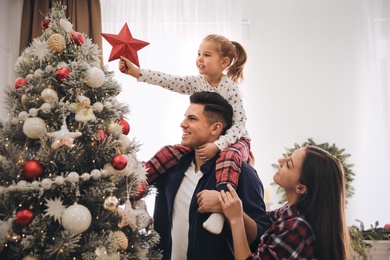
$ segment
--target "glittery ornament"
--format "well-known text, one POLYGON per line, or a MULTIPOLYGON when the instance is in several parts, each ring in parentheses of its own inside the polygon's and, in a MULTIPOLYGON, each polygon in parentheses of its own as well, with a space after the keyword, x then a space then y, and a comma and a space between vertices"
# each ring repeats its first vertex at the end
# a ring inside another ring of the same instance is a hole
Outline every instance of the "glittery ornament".
POLYGON ((48 44, 51 49, 57 52, 62 52, 64 49, 66 45, 65 38, 60 34, 56 34, 58 33, 51 35, 48 40, 48 44))
POLYGON ((69 70, 66 68, 59 68, 56 72, 56 78, 59 83, 62 83, 69 75, 69 70))
POLYGON ((72 233, 77 234, 81 233, 88 229, 91 223, 92 217, 90 212, 89 209, 84 206, 79 204, 75 204, 65 209, 62 215, 62 224, 65 230, 66 230, 72 233))
POLYGON ((83 45, 85 40, 85 38, 83 34, 78 32, 74 32, 71 34, 71 38, 74 43, 79 46, 83 45))

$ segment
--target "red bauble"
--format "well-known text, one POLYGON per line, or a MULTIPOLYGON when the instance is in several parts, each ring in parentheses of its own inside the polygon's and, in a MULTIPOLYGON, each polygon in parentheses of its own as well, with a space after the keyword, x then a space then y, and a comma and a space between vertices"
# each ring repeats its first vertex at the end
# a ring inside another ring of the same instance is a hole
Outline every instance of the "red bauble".
POLYGON ((58 70, 57 68, 56 74, 56 78, 61 84, 69 75, 69 70, 65 68, 59 68, 58 70))
POLYGON ((145 191, 148 185, 148 183, 143 181, 144 182, 140 182, 138 185, 136 194, 134 195, 134 199, 137 200, 141 199, 145 195, 145 191))
POLYGON ((74 32, 71 34, 71 38, 74 43, 79 46, 82 46, 80 45, 84 44, 85 38, 83 34, 78 32, 74 32))
POLYGON ((32 160, 25 162, 22 173, 23 177, 29 180, 40 177, 44 174, 44 167, 39 161, 35 160, 32 160))
POLYGON ((114 169, 119 170, 123 170, 127 165, 127 158, 126 156, 122 154, 118 154, 112 158, 111 163, 114 169))
POLYGON ((49 19, 45 18, 47 19, 45 19, 41 22, 41 26, 44 30, 45 29, 49 28, 50 24, 51 23, 49 19))
POLYGON ((31 210, 27 209, 23 209, 25 210, 20 210, 16 215, 16 222, 21 225, 24 226, 25 226, 29 225, 32 221, 34 217, 34 213, 31 210))
POLYGON ((25 87, 27 83, 26 79, 24 78, 20 78, 16 79, 16 80, 14 84, 14 87, 16 91, 20 92, 21 88, 25 87))
POLYGON ((389 231, 390 231, 390 224, 385 224, 384 227, 385 228, 389 231))
POLYGON ((99 129, 99 131, 98 129, 96 135, 93 136, 93 140, 98 143, 103 142, 101 141, 105 139, 107 135, 106 134, 103 130, 99 129))
POLYGON ((122 134, 127 135, 130 131, 130 127, 129 123, 125 120, 124 119, 120 119, 118 122, 118 124, 122 126, 122 134))

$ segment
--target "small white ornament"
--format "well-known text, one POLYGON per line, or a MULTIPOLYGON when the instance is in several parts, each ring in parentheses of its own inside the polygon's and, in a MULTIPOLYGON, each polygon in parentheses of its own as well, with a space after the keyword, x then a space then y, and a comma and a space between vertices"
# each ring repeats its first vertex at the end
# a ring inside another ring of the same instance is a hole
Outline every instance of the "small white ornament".
POLYGON ((34 180, 30 185, 32 188, 37 189, 40 187, 40 182, 36 180, 34 180))
POLYGON ((94 115, 92 106, 89 98, 80 95, 77 98, 79 102, 75 103, 71 103, 68 108, 70 112, 75 113, 75 120, 79 122, 86 122, 92 120, 92 121, 96 119, 96 116, 94 115))
POLYGON ((99 112, 101 112, 103 109, 104 108, 102 103, 101 102, 97 102, 93 104, 93 110, 99 112))
POLYGON ((65 182, 65 178, 62 176, 56 176, 55 180, 54 181, 55 184, 58 185, 63 185, 65 182))
POLYGON ((107 109, 111 109, 113 106, 111 102, 105 102, 104 105, 107 109))
POLYGON ((23 121, 24 121, 29 118, 29 114, 25 111, 21 111, 18 116, 18 118, 23 121))
POLYGON ((127 154, 130 150, 131 146, 131 142, 127 135, 121 134, 119 137, 119 147, 118 147, 122 154, 127 154))
POLYGON ((17 118, 15 117, 11 119, 11 123, 14 125, 20 124, 19 123, 20 120, 17 118))
POLYGON ((86 84, 92 88, 98 88, 102 86, 105 80, 105 75, 103 71, 99 68, 95 67, 92 67, 88 69, 86 73, 86 84))
POLYGON ((46 132, 46 124, 41 118, 37 117, 30 117, 32 118, 28 118, 24 123, 23 127, 23 131, 28 137, 33 139, 37 139, 43 136, 46 132))
POLYGON ((76 183, 79 182, 79 178, 80 178, 79 174, 76 172, 71 172, 67 175, 66 180, 72 183, 76 183))
POLYGON ((41 108, 42 112, 46 114, 50 113, 50 111, 52 107, 52 105, 48 103, 43 103, 40 108, 41 108))
POLYGON ((122 126, 117 123, 113 122, 111 123, 107 126, 106 131, 109 134, 114 135, 118 135, 122 133, 122 126))
POLYGON ((92 176, 88 173, 82 173, 80 177, 82 181, 89 181, 91 177, 92 176))
POLYGON ((44 178, 41 182, 41 186, 44 190, 48 190, 51 189, 52 184, 52 180, 48 178, 44 178))
POLYGON ((65 209, 62 215, 62 224, 65 230, 75 234, 79 234, 83 232, 88 229, 91 223, 92 217, 90 211, 85 206, 77 204, 75 204, 65 209))
POLYGON ((54 142, 52 144, 52 148, 55 149, 63 145, 65 145, 71 148, 74 146, 73 142, 75 138, 79 137, 83 134, 80 132, 69 132, 69 131, 66 124, 64 123, 59 131, 48 133, 46 134, 50 137, 52 137, 54 138, 54 142))
POLYGON ((69 33, 73 32, 72 25, 69 21, 63 18, 61 19, 60 20, 60 25, 63 30, 68 33, 69 33))
POLYGON ((53 104, 58 101, 58 95, 56 91, 50 88, 45 88, 47 89, 42 90, 41 95, 42 99, 47 103, 53 104))
POLYGON ((95 169, 91 171, 91 176, 93 180, 99 180, 101 177, 101 171, 97 169, 95 169))
POLYGON ((46 212, 44 216, 48 216, 53 217, 55 221, 58 221, 61 225, 61 217, 66 208, 63 204, 61 198, 57 197, 54 200, 45 198, 46 204, 45 202, 45 206, 48 208, 44 210, 46 212))
POLYGON ((17 187, 24 188, 26 188, 28 185, 27 181, 23 180, 21 180, 17 183, 17 187))
POLYGON ((31 108, 29 111, 29 115, 33 117, 36 117, 38 113, 38 110, 35 108, 31 108))

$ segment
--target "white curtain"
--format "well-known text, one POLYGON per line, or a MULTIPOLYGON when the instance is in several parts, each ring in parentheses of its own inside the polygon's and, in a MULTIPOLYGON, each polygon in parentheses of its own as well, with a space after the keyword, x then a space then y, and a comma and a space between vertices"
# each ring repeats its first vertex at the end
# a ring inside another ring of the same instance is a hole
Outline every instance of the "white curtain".
POLYGON ((360 102, 358 114, 360 119, 360 123, 357 127, 359 132, 359 137, 356 141, 360 148, 355 160, 359 171, 354 185, 357 192, 353 198, 356 205, 351 207, 357 212, 352 213, 354 216, 365 217, 365 223, 367 226, 377 220, 382 219, 381 225, 386 224, 385 220, 389 215, 388 207, 384 206, 386 203, 383 199, 388 198, 390 193, 388 187, 390 180, 390 77, 390 1, 386 0, 363 0, 363 29, 364 39, 365 39, 362 56, 365 67, 364 83, 360 92, 360 102))
MULTIPOLYGON (((152 69, 176 75, 192 75, 198 73, 195 64, 198 48, 202 38, 211 33, 224 35, 232 40, 241 42, 241 0, 106 0, 101 0, 102 20, 102 29, 104 33, 118 34, 125 23, 127 23, 133 37, 151 43, 138 52, 139 63, 141 68, 152 69)), ((173 93, 156 86, 151 86, 144 83, 137 83, 135 79, 129 76, 121 74, 118 69, 118 61, 107 62, 112 46, 103 38, 103 59, 110 69, 115 71, 115 76, 122 85, 123 90, 118 99, 129 104, 132 112, 128 119, 132 129, 129 136, 134 137, 142 144, 138 157, 142 160, 148 160, 162 145, 179 143, 181 139, 181 130, 179 126, 186 108, 189 103, 188 96, 173 93)))

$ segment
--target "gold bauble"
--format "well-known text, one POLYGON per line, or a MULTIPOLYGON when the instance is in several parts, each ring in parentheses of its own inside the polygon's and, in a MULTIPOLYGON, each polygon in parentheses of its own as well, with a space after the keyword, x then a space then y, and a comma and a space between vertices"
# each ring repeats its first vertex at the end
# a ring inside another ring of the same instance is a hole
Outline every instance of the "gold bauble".
POLYGON ((66 45, 65 38, 60 34, 56 33, 51 35, 48 40, 48 44, 51 49, 57 52, 62 52, 64 49, 66 45))

